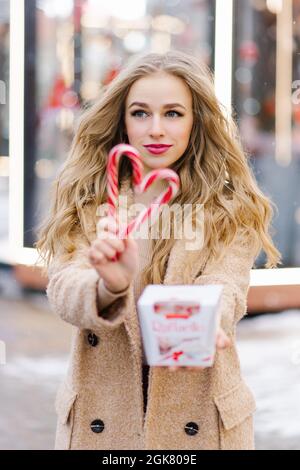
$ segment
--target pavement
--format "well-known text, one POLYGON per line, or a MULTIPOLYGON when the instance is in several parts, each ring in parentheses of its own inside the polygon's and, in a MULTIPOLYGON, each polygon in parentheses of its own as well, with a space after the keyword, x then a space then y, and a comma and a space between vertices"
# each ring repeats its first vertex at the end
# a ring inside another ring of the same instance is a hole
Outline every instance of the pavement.
MULTIPOLYGON (((56 391, 67 370, 72 327, 51 313, 46 297, 43 293, 24 291, 15 281, 10 270, 0 270, 0 346, 5 344, 6 358, 5 364, 0 365, 0 449, 22 449, 33 450, 53 449, 56 421, 54 402, 56 391)), ((300 449, 300 311, 287 311, 282 313, 261 315, 243 319, 238 325, 238 347, 244 378, 254 393, 257 404, 255 416, 255 436, 257 449, 300 449)))

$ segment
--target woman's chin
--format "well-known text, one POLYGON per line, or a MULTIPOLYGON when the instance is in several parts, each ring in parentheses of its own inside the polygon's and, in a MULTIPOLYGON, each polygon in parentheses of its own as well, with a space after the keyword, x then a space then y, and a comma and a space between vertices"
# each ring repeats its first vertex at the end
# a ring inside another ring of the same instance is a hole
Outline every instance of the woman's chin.
POLYGON ((168 164, 165 158, 161 156, 157 155, 158 156, 148 156, 142 159, 145 166, 149 167, 150 169, 167 168, 168 166, 168 164))

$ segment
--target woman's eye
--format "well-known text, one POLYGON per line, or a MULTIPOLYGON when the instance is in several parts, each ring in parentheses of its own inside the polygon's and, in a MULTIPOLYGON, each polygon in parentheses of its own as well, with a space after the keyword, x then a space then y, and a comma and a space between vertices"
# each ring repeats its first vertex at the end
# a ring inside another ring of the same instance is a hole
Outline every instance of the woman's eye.
POLYGON ((173 117, 175 113, 175 117, 178 116, 182 116, 182 114, 176 111, 170 111, 166 114, 169 114, 172 113, 170 114, 174 113, 173 115, 173 117))
MULTIPOLYGON (((136 110, 138 111, 134 111, 131 115, 133 116, 142 117, 141 115, 145 114, 146 116, 147 114, 146 112, 141 110, 136 110)), ((165 114, 170 115, 171 113, 171 117, 183 116, 182 115, 182 114, 176 111, 169 111, 165 114)))
POLYGON ((135 111, 130 115, 134 116, 141 117, 140 114, 148 114, 143 111, 139 110, 136 111, 135 111))

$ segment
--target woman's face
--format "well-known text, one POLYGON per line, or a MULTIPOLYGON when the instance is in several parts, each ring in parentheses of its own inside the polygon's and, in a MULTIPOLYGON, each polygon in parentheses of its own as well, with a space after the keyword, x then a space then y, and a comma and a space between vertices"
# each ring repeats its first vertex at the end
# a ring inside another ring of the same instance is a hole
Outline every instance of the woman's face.
POLYGON ((156 168, 167 168, 182 156, 188 145, 193 122, 192 95, 186 83, 180 78, 164 72, 158 72, 137 80, 131 87, 125 101, 125 125, 129 143, 139 151, 142 157, 146 173, 156 168), (160 153, 153 153, 161 150, 144 147, 151 145, 169 145, 160 153))

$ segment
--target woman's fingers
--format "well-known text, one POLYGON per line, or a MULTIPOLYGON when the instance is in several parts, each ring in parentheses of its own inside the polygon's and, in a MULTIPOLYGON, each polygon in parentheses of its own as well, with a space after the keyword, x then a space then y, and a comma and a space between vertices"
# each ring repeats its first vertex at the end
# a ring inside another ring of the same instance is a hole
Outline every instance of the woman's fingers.
POLYGON ((125 246, 123 241, 119 239, 103 239, 101 240, 97 239, 93 241, 91 250, 97 252, 101 253, 109 259, 113 258, 116 254, 121 253, 125 250, 125 246))
POLYGON ((107 261, 103 253, 99 252, 100 251, 92 250, 90 249, 88 254, 90 262, 94 265, 103 264, 107 261))
POLYGON ((104 264, 108 263, 111 259, 113 259, 117 252, 117 250, 107 244, 106 241, 102 240, 101 243, 101 248, 96 247, 94 246, 89 249, 88 255, 90 262, 94 265, 100 264, 104 264))
MULTIPOLYGON (((216 347, 220 349, 223 349, 231 345, 231 340, 221 327, 218 327, 217 331, 216 342, 216 347)), ((184 368, 190 371, 200 371, 204 369, 204 367, 202 366, 169 366, 168 369, 172 372, 177 370, 180 368, 184 368)))
POLYGON ((116 255, 117 249, 112 246, 107 240, 102 240, 101 243, 101 247, 99 247, 99 251, 103 254, 109 259, 112 259, 116 255))
POLYGON ((95 240, 95 244, 94 242, 95 247, 101 251, 102 251, 102 247, 106 245, 119 252, 123 252, 125 248, 125 245, 123 240, 116 238, 115 239, 111 238, 106 238, 108 239, 99 240, 95 240))
POLYGON ((108 234, 111 238, 117 238, 117 225, 115 219, 111 217, 103 217, 98 221, 97 226, 97 234, 98 238, 105 237, 106 239, 108 234))
POLYGON ((216 347, 220 349, 223 349, 227 347, 231 344, 231 342, 229 338, 222 328, 219 328, 217 333, 216 342, 216 347))

